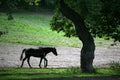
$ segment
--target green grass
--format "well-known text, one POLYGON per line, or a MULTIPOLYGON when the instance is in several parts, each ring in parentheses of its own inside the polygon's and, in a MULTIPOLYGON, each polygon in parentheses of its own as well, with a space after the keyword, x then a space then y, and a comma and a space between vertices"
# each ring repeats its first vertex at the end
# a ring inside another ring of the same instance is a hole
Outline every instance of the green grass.
POLYGON ((114 75, 120 76, 119 72, 120 74, 120 71, 118 70, 114 70, 107 68, 109 69, 97 69, 97 72, 92 74, 85 73, 81 73, 81 72, 78 68, 74 68, 60 69, 29 69, 21 68, 23 69, 17 68, 19 69, 11 68, 0 68, 0 80, 15 80, 30 79, 34 79, 49 78, 57 78, 64 77, 62 78, 69 77, 67 78, 78 77, 88 77, 103 76, 116 76, 114 75))
MULTIPOLYGON (((52 17, 51 13, 50 15, 48 14, 44 15, 44 13, 40 14, 41 13, 25 12, 22 13, 18 12, 20 13, 15 13, 13 14, 14 18, 14 20, 9 21, 8 22, 7 17, 4 13, 0 12, 0 31, 6 32, 6 34, 1 36, 0 39, 0 41, 7 42, 17 43, 26 44, 38 45, 55 46, 68 46, 77 47, 81 47, 82 45, 78 38, 74 37, 69 38, 65 37, 64 38, 64 34, 63 32, 57 33, 56 31, 52 31, 50 28, 50 21, 52 17)), ((103 42, 106 40, 98 38, 97 38, 96 37, 95 42, 97 46, 102 46, 109 45, 109 41, 103 42)))
POLYGON ((0 31, 3 31, 7 32, 4 36, 3 34, 1 38, 0 36, 0 41, 9 42, 20 43, 25 44, 42 45, 49 45, 53 46, 51 45, 58 46, 80 46, 80 42, 79 42, 78 38, 73 37, 71 38, 64 37, 64 33, 63 32, 57 33, 56 31, 52 31, 50 28, 50 21, 52 17, 48 16, 42 16, 41 14, 33 13, 15 13, 14 16, 14 20, 9 21, 8 22, 7 17, 4 13, 0 13, 0 31))

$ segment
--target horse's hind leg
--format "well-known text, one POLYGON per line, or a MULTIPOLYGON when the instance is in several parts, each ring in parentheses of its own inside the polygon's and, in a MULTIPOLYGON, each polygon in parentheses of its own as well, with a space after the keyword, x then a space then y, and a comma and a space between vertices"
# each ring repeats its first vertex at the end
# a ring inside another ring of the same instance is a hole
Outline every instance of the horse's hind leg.
POLYGON ((45 58, 44 57, 45 62, 44 60, 44 67, 47 68, 48 62, 49 61, 45 58), (46 61, 46 65, 45 63, 46 61))
POLYGON ((39 67, 41 68, 41 63, 43 58, 40 59, 39 67))
POLYGON ((28 58, 26 56, 22 61, 22 63, 20 67, 22 68, 23 65, 25 60, 28 58))
POLYGON ((29 67, 32 68, 29 61, 30 61, 30 57, 28 57, 27 60, 29 67))
POLYGON ((46 64, 46 60, 44 58, 44 68, 46 64))

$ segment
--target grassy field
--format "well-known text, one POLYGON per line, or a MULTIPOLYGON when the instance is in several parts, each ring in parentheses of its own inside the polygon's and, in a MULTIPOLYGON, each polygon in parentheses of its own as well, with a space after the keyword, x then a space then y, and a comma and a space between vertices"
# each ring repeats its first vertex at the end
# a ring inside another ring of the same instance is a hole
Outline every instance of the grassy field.
MULTIPOLYGON (((14 18, 14 20, 8 21, 7 18, 6 14, 0 12, 0 32, 6 32, 6 34, 5 34, 0 37, 0 41, 9 42, 18 43, 27 44, 38 45, 55 46, 68 46, 77 47, 81 47, 81 43, 78 38, 74 37, 68 38, 69 37, 64 37, 64 33, 63 32, 57 33, 56 31, 52 31, 50 28, 50 21, 52 17, 52 14, 46 13, 34 13, 30 12, 16 13, 13 14, 14 18)), ((96 45, 99 46, 104 46, 109 45, 109 42, 111 41, 106 41, 102 39, 96 38, 95 41, 96 45)))
POLYGON ((56 31, 52 31, 50 28, 50 21, 52 17, 51 13, 49 16, 49 14, 43 15, 35 13, 15 13, 14 16, 14 20, 9 21, 7 20, 7 16, 5 14, 1 13, 0 14, 0 31, 4 31, 7 32, 4 36, 3 34, 1 38, 0 36, 0 41, 11 42, 27 44, 40 45, 49 45, 53 46, 51 45, 58 46, 80 46, 80 44, 78 43, 80 43, 78 39, 74 37, 70 38, 64 37, 64 33, 60 32, 62 33, 57 33, 56 31))
POLYGON ((26 68, 22 69, 8 68, 0 68, 0 80, 18 80, 27 79, 31 80, 29 79, 33 80, 35 79, 50 78, 60 78, 64 77, 63 78, 67 77, 71 78, 76 77, 88 77, 103 76, 120 76, 120 73, 119 75, 120 71, 119 70, 105 69, 97 69, 97 72, 92 74, 85 73, 81 73, 81 72, 78 68, 74 68, 60 69, 24 69, 26 68))

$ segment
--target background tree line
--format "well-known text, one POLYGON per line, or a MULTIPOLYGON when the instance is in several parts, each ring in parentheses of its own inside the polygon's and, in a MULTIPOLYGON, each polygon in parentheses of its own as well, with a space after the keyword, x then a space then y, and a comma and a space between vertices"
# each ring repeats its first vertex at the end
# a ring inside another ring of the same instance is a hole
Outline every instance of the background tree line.
POLYGON ((0 11, 7 13, 8 17, 8 20, 12 20, 13 18, 12 13, 18 11, 22 10, 31 11, 35 11, 36 12, 40 10, 41 9, 53 10, 55 7, 55 0, 1 0, 0 3, 0 11))

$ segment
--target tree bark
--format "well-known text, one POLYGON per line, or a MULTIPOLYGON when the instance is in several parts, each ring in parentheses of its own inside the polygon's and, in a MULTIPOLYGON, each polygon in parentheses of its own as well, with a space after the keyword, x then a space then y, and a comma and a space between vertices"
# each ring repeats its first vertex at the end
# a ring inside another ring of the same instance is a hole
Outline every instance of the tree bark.
POLYGON ((93 37, 91 35, 86 27, 85 23, 81 16, 79 14, 69 7, 68 6, 64 1, 65 0, 60 0, 60 10, 64 16, 65 16, 69 19, 73 21, 71 22, 73 22, 75 26, 76 32, 79 38, 82 42, 83 45, 81 51, 81 66, 82 72, 92 73, 94 72, 93 63, 94 56, 95 46, 93 37))

